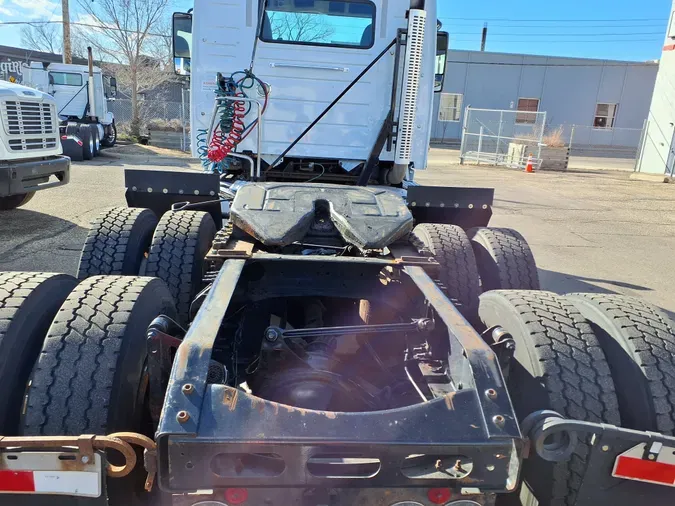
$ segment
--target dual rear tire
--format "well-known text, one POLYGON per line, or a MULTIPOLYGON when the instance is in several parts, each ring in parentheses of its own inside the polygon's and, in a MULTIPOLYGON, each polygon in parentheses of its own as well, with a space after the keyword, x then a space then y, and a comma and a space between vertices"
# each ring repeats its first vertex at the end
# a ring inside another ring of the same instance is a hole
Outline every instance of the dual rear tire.
MULTIPOLYGON (((514 338, 516 349, 507 381, 507 385, 519 423, 532 412, 540 410, 553 410, 568 418, 610 424, 638 430, 675 434, 675 324, 659 309, 639 299, 619 295, 587 294, 557 295, 550 292, 499 290, 480 295, 479 318, 485 327, 500 326, 514 338)), ((522 475, 525 486, 520 492, 522 498, 532 494, 541 505, 574 504, 588 466, 591 448, 588 441, 581 439, 569 461, 553 463, 545 461, 534 455, 524 461, 522 475)))
POLYGON ((103 144, 98 128, 98 124, 88 123, 70 123, 66 128, 66 134, 76 136, 83 144, 80 146, 74 142, 69 142, 64 152, 65 155, 70 156, 73 161, 91 160, 100 154, 101 148, 103 144))
MULTIPOLYGON (((0 273, 0 382, 3 386, 3 394, 0 398, 0 435, 55 436, 61 435, 106 434, 123 431, 142 433, 152 437, 153 429, 148 422, 147 407, 147 360, 146 331, 151 322, 159 315, 176 317, 173 299, 166 285, 160 279, 134 276, 95 276, 78 284, 74 277, 61 274, 37 273, 0 273)), ((108 487, 108 496, 112 504, 133 504, 135 496, 143 493, 144 474, 141 466, 126 477, 116 480, 114 486, 108 487)), ((58 503, 75 504, 79 501, 64 499, 58 503)))
POLYGON ((410 236, 411 243, 421 252, 428 251, 440 265, 440 272, 436 280, 448 296, 469 321, 475 322, 480 293, 498 289, 513 289, 538 290, 540 286, 536 264, 529 246, 523 237, 517 232, 511 229, 482 227, 471 229, 467 233, 457 225, 422 223, 416 226, 410 236))
POLYGON ((81 254, 77 277, 83 279, 97 275, 145 275, 160 278, 167 284, 178 308, 178 321, 185 326, 189 321, 190 305, 203 286, 202 282, 205 266, 204 259, 213 241, 216 231, 216 226, 210 214, 199 211, 166 212, 160 221, 153 212, 147 209, 119 207, 107 210, 100 214, 92 223, 81 254))

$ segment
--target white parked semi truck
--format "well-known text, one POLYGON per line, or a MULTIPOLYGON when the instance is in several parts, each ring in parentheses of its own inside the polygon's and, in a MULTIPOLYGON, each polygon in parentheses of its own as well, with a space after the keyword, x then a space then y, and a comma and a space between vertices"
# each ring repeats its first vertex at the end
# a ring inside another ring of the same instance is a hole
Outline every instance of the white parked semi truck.
POLYGON ((64 153, 75 161, 89 160, 98 155, 102 147, 111 147, 116 143, 117 133, 114 116, 107 106, 107 101, 116 98, 116 78, 104 75, 100 68, 94 66, 90 56, 88 65, 33 62, 23 70, 24 76, 23 84, 39 90, 52 96, 57 104, 57 112, 61 126, 61 141, 64 153))
POLYGON ((0 81, 0 211, 12 209, 23 205, 29 201, 37 191, 66 184, 69 180, 70 159, 62 154, 62 148, 59 139, 59 125, 55 100, 49 95, 40 91, 16 84, 0 81))
POLYGON ((206 171, 125 170, 127 206, 108 209, 93 222, 82 250, 77 275, 0 272, 0 435, 0 500, 7 504, 221 506, 501 506, 521 503, 545 506, 672 505, 675 480, 675 324, 660 310, 636 298, 602 294, 556 294, 540 290, 537 266, 526 240, 515 230, 489 227, 495 191, 488 188, 422 186, 413 181, 413 170, 425 169, 434 96, 448 35, 438 31, 436 0, 196 0, 194 11, 174 18, 177 69, 192 70, 191 97, 194 140, 206 171))

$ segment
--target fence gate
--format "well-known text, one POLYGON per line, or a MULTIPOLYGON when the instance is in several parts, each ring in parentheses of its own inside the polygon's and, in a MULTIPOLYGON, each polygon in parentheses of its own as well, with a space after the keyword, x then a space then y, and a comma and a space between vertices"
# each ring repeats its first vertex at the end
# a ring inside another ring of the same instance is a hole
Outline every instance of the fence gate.
POLYGON ((522 168, 526 166, 528 157, 532 152, 536 168, 541 165, 541 150, 546 120, 546 112, 534 112, 491 109, 476 109, 469 106, 465 111, 460 154, 460 163, 483 163, 493 165, 500 165, 516 168, 522 168))

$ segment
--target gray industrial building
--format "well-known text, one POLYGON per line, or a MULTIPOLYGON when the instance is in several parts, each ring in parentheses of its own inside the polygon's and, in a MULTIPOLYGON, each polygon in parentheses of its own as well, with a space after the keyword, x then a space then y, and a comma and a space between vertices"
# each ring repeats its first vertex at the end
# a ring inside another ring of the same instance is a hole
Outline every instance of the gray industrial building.
POLYGON ((646 174, 675 177, 675 2, 674 0, 666 35, 655 88, 648 117, 645 136, 637 166, 637 171, 646 174))
POLYGON ((574 124, 574 146, 588 145, 638 148, 643 136, 643 127, 648 114, 659 66, 657 62, 636 62, 542 56, 458 50, 449 50, 447 58, 447 66, 442 93, 436 93, 435 118, 431 136, 435 142, 460 143, 466 106, 484 109, 501 109, 527 112, 546 111, 546 131, 561 127, 568 141, 574 124))

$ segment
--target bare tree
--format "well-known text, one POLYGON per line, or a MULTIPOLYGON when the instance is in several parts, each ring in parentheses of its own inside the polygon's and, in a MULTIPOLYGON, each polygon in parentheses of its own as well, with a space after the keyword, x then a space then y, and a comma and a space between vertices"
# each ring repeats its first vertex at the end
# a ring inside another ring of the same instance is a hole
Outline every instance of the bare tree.
POLYGON ((88 24, 96 25, 97 28, 89 28, 85 34, 86 40, 105 60, 116 63, 115 74, 122 92, 126 88, 131 99, 132 108, 131 135, 140 136, 141 124, 141 114, 140 99, 143 92, 159 87, 174 77, 171 71, 169 46, 165 43, 157 43, 156 37, 171 39, 168 24, 163 21, 165 17, 169 0, 98 0, 94 4, 89 0, 78 0, 79 7, 84 14, 88 24), (163 34, 157 30, 165 30, 163 34))
MULTIPOLYGON (((36 22, 26 25, 21 28, 21 42, 29 49, 33 50, 58 54, 62 52, 63 46, 62 26, 60 22, 49 22, 46 20, 41 20, 36 22)), ((82 57, 86 56, 86 45, 84 42, 79 29, 74 29, 71 34, 72 55, 78 57, 82 57)))
POLYGON ((21 28, 21 42, 31 50, 53 53, 60 53, 62 49, 62 42, 61 25, 57 23, 38 22, 25 25, 21 28))
POLYGON ((327 24, 321 20, 321 16, 306 13, 290 12, 274 12, 270 14, 270 24, 273 37, 281 40, 303 42, 329 42, 335 31, 333 27, 327 24))

